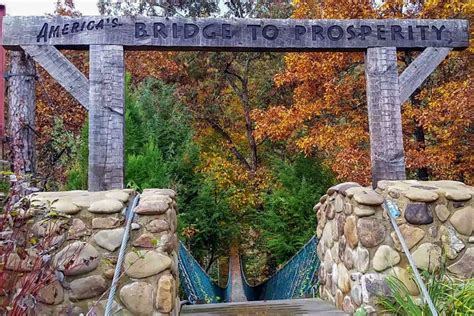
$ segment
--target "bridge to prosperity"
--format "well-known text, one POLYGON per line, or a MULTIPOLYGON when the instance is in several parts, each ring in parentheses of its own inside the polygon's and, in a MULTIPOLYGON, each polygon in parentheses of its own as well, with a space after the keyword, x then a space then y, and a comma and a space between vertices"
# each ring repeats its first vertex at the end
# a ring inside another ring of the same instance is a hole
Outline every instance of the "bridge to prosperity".
MULTIPOLYGON (((113 252, 119 247, 121 234, 127 235, 129 228, 116 228, 114 219, 90 221, 91 215, 99 217, 121 211, 131 192, 124 191, 124 130, 125 74, 124 51, 145 49, 164 50, 314 52, 323 51, 364 51, 372 170, 372 185, 374 189, 384 180, 406 180, 401 118, 401 106, 453 49, 464 49, 469 46, 469 28, 467 20, 398 20, 392 19, 364 20, 193 19, 179 18, 106 16, 56 17, 33 16, 25 17, 7 16, 1 20, 1 45, 10 51, 10 69, 8 77, 9 131, 15 173, 21 178, 35 172, 35 63, 39 64, 89 112, 89 135, 88 192, 73 192, 57 209, 68 214, 89 215, 73 222, 75 242, 70 243, 56 256, 54 261, 67 277, 101 270, 115 277, 111 285, 116 285, 116 276, 107 265, 116 259, 103 262, 96 258, 109 256, 103 249, 113 252), (63 49, 88 50, 90 70, 87 78, 61 53, 63 49), (397 50, 421 50, 420 55, 399 75, 397 68, 397 50), (86 268, 72 268, 62 262, 71 260, 65 257, 71 250, 84 256, 86 268), (94 230, 94 243, 82 239, 90 229, 94 230), (88 194, 98 201, 89 205, 83 198, 88 194), (77 230, 87 231, 79 237, 77 230), (122 190, 118 193, 106 190, 122 190)), ((134 242, 140 250, 127 252, 124 261, 125 272, 130 282, 120 288, 120 305, 116 303, 112 292, 104 314, 111 315, 111 309, 124 306, 135 315, 150 314, 157 310, 163 313, 175 312, 177 269, 189 303, 216 303, 212 309, 223 309, 221 302, 228 304, 224 309, 239 311, 246 308, 276 310, 252 302, 273 300, 276 309, 298 309, 309 315, 318 310, 325 314, 329 312, 321 301, 296 300, 289 306, 280 300, 311 296, 321 282, 329 284, 320 294, 341 308, 350 289, 348 270, 354 268, 349 259, 346 269, 333 253, 338 253, 340 258, 355 251, 360 258, 369 260, 369 251, 364 248, 347 251, 345 246, 358 238, 348 239, 356 232, 363 237, 360 242, 378 246, 386 235, 386 228, 375 218, 357 220, 347 220, 349 227, 346 232, 345 218, 339 215, 352 198, 358 203, 372 205, 384 202, 364 187, 346 195, 345 191, 336 196, 328 192, 331 200, 319 202, 318 220, 324 229, 319 235, 344 236, 336 250, 334 241, 312 239, 279 271, 263 284, 251 286, 247 283, 238 252, 233 252, 230 257, 229 283, 226 288, 219 288, 203 271, 183 245, 179 246, 179 261, 174 252, 177 247, 174 193, 164 190, 149 191, 152 200, 142 199, 136 212, 142 221, 134 242), (318 270, 324 275, 339 276, 335 281, 328 277, 318 280, 316 272, 320 266, 315 248, 331 264, 318 270), (163 228, 159 245, 155 251, 149 236, 157 231, 163 228)), ((71 280, 70 294, 65 295, 61 284, 54 289, 81 304, 72 304, 68 308, 87 310, 85 301, 102 293, 109 284, 101 275, 90 275, 87 280, 71 280), (80 286, 92 281, 100 285, 83 292, 80 286)), ((185 313, 210 313, 209 306, 183 309, 185 313)), ((437 195, 424 192, 421 201, 425 202, 437 195)), ((53 304, 59 296, 53 295, 43 299, 53 304)), ((418 184, 417 190, 434 190, 418 184)), ((45 231, 38 227, 43 236, 39 240, 44 243, 45 231)), ((425 212, 419 204, 414 212, 425 212)), ((373 275, 364 284, 376 281, 373 275)), ((347 310, 351 310, 352 302, 349 297, 347 310)), ((460 229, 468 235, 473 231, 469 229, 460 229)), ((470 192, 461 198, 471 199, 470 192)), ((352 207, 344 213, 352 214, 352 207)), ((48 275, 43 268, 40 275, 48 275)), ((101 304, 92 303, 95 309, 101 304)), ((46 245, 43 249, 55 249, 46 245)))

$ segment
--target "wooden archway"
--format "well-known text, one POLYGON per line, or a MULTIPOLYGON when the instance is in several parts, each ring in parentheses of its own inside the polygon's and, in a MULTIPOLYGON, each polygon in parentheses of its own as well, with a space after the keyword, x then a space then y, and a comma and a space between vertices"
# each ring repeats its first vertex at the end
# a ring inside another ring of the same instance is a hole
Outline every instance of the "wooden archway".
MULTIPOLYGON (((3 37, 1 43, 5 48, 25 53, 46 70, 89 111, 89 190, 94 191, 123 187, 124 149, 124 49, 135 50, 147 49, 166 50, 261 51, 306 52, 317 51, 365 51, 366 60, 367 98, 369 122, 373 186, 381 179, 406 179, 401 119, 401 106, 448 54, 453 49, 463 49, 469 46, 468 24, 467 20, 354 20, 202 19, 98 16, 73 18, 67 17, 33 17, 7 17, 3 19, 3 37), (90 50, 90 74, 88 79, 59 52, 61 48, 90 50), (414 62, 398 76, 396 50, 424 50, 414 62)), ((10 82, 10 107, 14 109, 31 95, 32 84, 27 88, 24 84, 29 80, 26 72, 12 75, 10 82)), ((24 64, 17 67, 27 66, 28 58, 18 58, 11 61, 24 64)))

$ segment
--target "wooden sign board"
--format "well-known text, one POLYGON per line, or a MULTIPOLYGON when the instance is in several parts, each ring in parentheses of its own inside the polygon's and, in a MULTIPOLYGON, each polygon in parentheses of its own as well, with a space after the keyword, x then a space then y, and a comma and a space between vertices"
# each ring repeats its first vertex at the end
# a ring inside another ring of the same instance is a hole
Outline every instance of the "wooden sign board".
POLYGON ((393 19, 375 20, 320 20, 270 19, 199 19, 144 17, 114 17, 96 16, 72 18, 68 17, 48 17, 30 16, 28 17, 4 17, 3 22, 3 46, 10 48, 26 45, 50 45, 78 49, 88 49, 88 45, 121 45, 128 49, 195 50, 258 51, 314 51, 331 50, 335 51, 364 50, 370 47, 396 47, 400 49, 422 49, 426 47, 448 47, 456 49, 466 48, 469 44, 469 29, 467 20, 397 20, 393 19))

